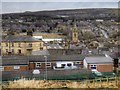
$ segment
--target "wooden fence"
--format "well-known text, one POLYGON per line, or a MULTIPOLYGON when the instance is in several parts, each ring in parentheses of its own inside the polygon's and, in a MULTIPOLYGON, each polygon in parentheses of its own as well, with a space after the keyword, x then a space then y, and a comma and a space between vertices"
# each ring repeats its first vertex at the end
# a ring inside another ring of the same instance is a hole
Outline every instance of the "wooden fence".
POLYGON ((84 83, 88 84, 88 87, 91 82, 94 86, 95 83, 98 83, 102 85, 103 82, 110 84, 108 83, 115 83, 116 86, 120 87, 120 77, 113 77, 109 78, 102 78, 90 80, 84 80, 86 81, 84 83))

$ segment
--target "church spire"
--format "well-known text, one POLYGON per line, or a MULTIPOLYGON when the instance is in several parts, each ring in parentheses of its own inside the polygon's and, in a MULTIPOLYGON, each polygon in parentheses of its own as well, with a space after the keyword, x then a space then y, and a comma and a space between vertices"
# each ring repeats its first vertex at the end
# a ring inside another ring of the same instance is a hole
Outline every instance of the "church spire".
POLYGON ((76 24, 74 24, 72 30, 72 43, 78 43, 78 30, 76 24))

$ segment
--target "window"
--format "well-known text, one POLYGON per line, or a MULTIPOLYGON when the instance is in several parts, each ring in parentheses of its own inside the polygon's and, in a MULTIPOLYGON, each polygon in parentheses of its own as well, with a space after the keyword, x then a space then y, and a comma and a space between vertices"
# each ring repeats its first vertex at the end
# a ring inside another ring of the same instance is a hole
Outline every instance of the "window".
POLYGON ((47 68, 48 67, 51 67, 51 63, 46 63, 47 68))
POLYGON ((42 45, 42 43, 40 43, 40 48, 42 45))
POLYGON ((18 50, 18 54, 21 54, 21 50, 19 48, 18 50))
POLYGON ((90 65, 91 70, 92 69, 96 69, 97 66, 95 65, 90 65))
POLYGON ((8 49, 6 49, 6 53, 8 53, 8 49))
POLYGON ((8 47, 8 43, 6 43, 6 47, 8 47))
POLYGON ((91 67, 91 69, 96 69, 96 67, 91 67))
POLYGON ((12 53, 14 53, 14 49, 12 49, 12 53))
POLYGON ((96 67, 96 65, 91 65, 91 67, 96 67))
POLYGON ((36 63, 36 67, 39 68, 41 67, 41 63, 37 62, 39 63, 36 63))
POLYGON ((43 50, 43 47, 40 47, 40 50, 43 50))
POLYGON ((61 64, 61 65, 63 69, 66 65, 65 64, 61 64))
POLYGON ((70 67, 73 65, 70 63, 68 63, 67 66, 70 67))
POLYGON ((14 69, 20 69, 20 66, 14 66, 14 69))
POLYGON ((14 43, 12 43, 12 47, 14 47, 14 43))
POLYGON ((93 67, 93 65, 90 66, 93 67))
POLYGON ((0 66, 0 71, 4 71, 4 67, 2 66, 0 66))
POLYGON ((81 64, 81 62, 80 61, 76 61, 75 64, 81 64))
POLYGON ((28 43, 30 44, 27 46, 32 47, 32 43, 28 43))
POLYGON ((96 65, 93 66, 96 67, 96 65))

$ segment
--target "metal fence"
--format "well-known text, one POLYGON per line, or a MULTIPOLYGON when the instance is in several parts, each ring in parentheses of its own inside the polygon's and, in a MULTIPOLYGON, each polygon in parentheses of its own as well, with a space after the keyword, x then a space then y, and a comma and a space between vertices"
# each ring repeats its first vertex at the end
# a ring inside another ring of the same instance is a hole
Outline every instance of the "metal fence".
POLYGON ((44 71, 43 71, 39 74, 34 75, 34 74, 31 73, 33 72, 25 72, 27 71, 23 72, 19 72, 21 71, 17 72, 16 71, 14 72, 4 72, 3 75, 4 73, 3 78, 3 82, 2 80, 1 84, 5 84, 6 82, 6 84, 10 81, 18 80, 24 78, 30 80, 34 79, 39 80, 55 80, 60 81, 58 80, 63 81, 71 80, 74 81, 88 81, 93 82, 97 81, 97 82, 101 81, 105 81, 110 80, 108 81, 112 80, 111 78, 115 77, 119 77, 118 79, 120 79, 120 74, 120 73, 116 73, 114 76, 113 73, 102 73, 102 76, 98 76, 94 74, 89 71, 87 71, 83 69, 84 70, 69 70, 53 71, 47 71, 47 73, 44 71))

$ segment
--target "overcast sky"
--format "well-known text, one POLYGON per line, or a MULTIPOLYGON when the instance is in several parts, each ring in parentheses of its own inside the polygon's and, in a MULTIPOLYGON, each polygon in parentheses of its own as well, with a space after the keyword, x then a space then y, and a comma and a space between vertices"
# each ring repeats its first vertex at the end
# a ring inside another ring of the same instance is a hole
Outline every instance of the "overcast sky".
POLYGON ((118 1, 120 0, 103 0, 105 1, 101 0, 73 0, 75 1, 71 0, 2 0, 2 13, 10 13, 19 12, 32 11, 36 11, 51 10, 70 9, 74 9, 89 8, 118 8, 118 1))
POLYGON ((3 2, 116 2, 120 1, 120 0, 0 0, 3 2))

